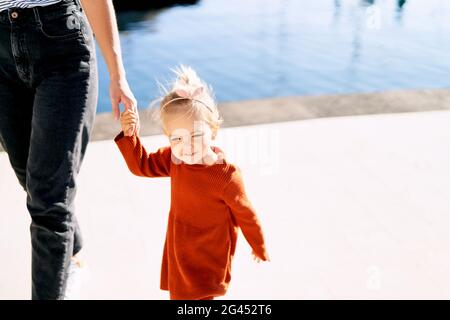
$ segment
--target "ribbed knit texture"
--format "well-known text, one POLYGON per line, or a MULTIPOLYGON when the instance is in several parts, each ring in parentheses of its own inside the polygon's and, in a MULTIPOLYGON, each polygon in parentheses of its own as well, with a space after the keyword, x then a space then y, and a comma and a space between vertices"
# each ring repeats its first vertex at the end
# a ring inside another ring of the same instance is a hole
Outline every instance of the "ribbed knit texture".
POLYGON ((190 165, 179 160, 172 155, 170 146, 160 148, 154 152, 148 153, 143 146, 138 136, 126 137, 122 132, 115 137, 115 141, 130 171, 137 176, 150 177, 171 177, 171 203, 161 269, 161 289, 169 290, 171 299, 197 299, 208 296, 219 296, 225 294, 231 278, 231 264, 235 252, 238 230, 240 226, 244 236, 258 257, 263 260, 268 260, 261 226, 255 211, 247 197, 240 169, 235 165, 228 163, 217 147, 211 147, 223 160, 211 165, 198 164, 190 165))

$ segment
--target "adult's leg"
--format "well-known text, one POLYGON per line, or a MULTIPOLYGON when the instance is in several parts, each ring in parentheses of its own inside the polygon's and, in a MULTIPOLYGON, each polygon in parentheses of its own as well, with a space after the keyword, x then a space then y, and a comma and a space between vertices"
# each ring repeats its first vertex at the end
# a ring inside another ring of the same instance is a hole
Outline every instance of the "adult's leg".
POLYGON ((33 108, 31 138, 27 169, 26 185, 28 193, 27 206, 32 218, 31 230, 32 244, 32 253, 33 299, 62 299, 64 295, 67 275, 67 270, 71 256, 77 253, 82 248, 81 237, 75 215, 74 199, 76 194, 76 178, 82 162, 92 128, 97 102, 97 73, 94 44, 91 34, 69 39, 50 39, 41 34, 38 50, 34 57, 36 91, 33 108))
POLYGON ((27 88, 13 83, 8 83, 5 78, 0 75, 0 142, 4 150, 7 154, 11 165, 23 189, 26 190, 26 169, 30 139, 31 127, 31 119, 33 100, 33 92, 27 88))
POLYGON ((28 157, 29 143, 31 131, 31 124, 32 108, 34 97, 34 91, 25 85, 18 76, 15 63, 12 52, 10 39, 11 33, 11 27, 3 20, 0 24, 0 143, 8 155, 10 163, 20 183, 24 190, 26 189, 26 166, 28 157))
POLYGON ((74 200, 76 192, 76 177, 79 171, 89 138, 95 105, 89 97, 96 94, 96 88, 90 84, 93 78, 89 71, 68 73, 65 77, 67 82, 57 76, 45 79, 37 89, 36 93, 32 123, 32 129, 29 158, 27 169, 27 206, 32 218, 31 230, 33 254, 32 264, 33 274, 33 298, 40 299, 59 299, 64 292, 65 286, 65 272, 68 266, 70 257, 78 252, 81 248, 80 240, 75 244, 74 234, 79 232, 75 216, 74 200))

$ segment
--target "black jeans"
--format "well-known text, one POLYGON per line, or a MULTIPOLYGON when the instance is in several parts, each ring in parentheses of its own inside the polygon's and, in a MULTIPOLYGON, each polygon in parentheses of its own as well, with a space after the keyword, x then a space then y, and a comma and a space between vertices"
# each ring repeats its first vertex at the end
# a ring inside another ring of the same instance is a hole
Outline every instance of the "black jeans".
POLYGON ((26 202, 32 221, 30 226, 32 247, 32 299, 61 299, 64 295, 68 264, 71 256, 77 253, 82 247, 81 235, 74 213, 74 199, 76 192, 76 180, 86 149, 95 116, 98 92, 97 64, 92 30, 78 0, 65 0, 51 6, 22 9, 15 8, 0 12, 0 143, 9 156, 9 160, 21 185, 27 193, 26 202))

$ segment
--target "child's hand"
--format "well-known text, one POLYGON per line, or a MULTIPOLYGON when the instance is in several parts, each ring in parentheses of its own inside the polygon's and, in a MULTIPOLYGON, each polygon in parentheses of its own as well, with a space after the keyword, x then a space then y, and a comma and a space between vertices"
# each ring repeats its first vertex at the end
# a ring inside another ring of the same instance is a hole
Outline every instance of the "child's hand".
MULTIPOLYGON (((259 262, 263 261, 262 259, 258 257, 254 251, 252 251, 253 260, 259 263, 259 262)), ((270 259, 268 259, 265 261, 270 261, 270 259)))
POLYGON ((126 109, 123 113, 122 111, 120 118, 121 122, 121 126, 125 136, 131 136, 135 133, 138 134, 139 128, 140 126, 139 121, 139 117, 138 113, 129 109, 126 109))

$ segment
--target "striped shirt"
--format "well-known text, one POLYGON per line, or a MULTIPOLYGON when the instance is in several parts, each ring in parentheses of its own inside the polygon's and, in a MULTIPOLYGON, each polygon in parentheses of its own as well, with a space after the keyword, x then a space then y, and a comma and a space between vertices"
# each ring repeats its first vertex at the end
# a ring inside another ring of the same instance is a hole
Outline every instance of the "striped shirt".
POLYGON ((0 12, 6 10, 10 8, 30 8, 40 6, 45 6, 57 3, 61 1, 62 0, 0 0, 0 12))

